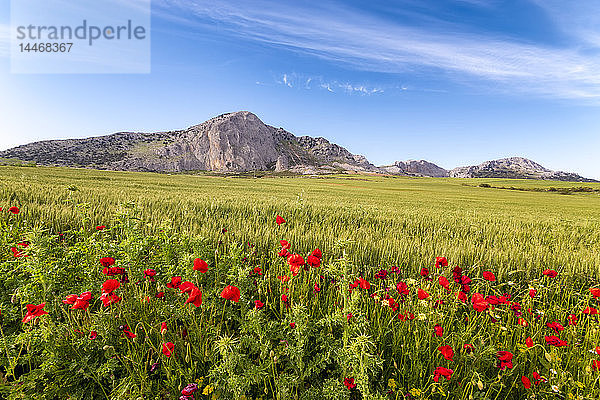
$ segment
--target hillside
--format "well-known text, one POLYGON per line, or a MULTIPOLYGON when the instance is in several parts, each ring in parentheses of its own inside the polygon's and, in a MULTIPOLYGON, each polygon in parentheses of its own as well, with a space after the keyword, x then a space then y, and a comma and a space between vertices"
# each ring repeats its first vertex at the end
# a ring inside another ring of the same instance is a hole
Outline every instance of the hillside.
POLYGON ((36 142, 0 152, 0 157, 34 162, 40 165, 95 168, 99 169, 162 172, 175 172, 201 170, 223 172, 239 172, 259 170, 290 171, 300 173, 311 173, 345 171, 368 172, 378 172, 377 168, 371 164, 362 156, 352 154, 343 147, 331 143, 323 138, 297 137, 282 128, 276 128, 265 124, 255 115, 245 110, 221 115, 184 130, 152 133, 122 132, 104 136, 79 139, 55 140, 36 142))

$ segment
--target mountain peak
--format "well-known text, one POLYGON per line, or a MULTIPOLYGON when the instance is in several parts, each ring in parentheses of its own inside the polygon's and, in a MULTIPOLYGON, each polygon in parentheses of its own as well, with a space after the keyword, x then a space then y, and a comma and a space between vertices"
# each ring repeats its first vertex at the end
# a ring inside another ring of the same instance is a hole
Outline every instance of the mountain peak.
POLYGON ((458 167, 448 172, 450 177, 463 178, 504 178, 527 179, 555 180, 584 182, 593 181, 575 174, 561 171, 553 171, 544 167, 538 163, 523 157, 511 157, 487 161, 475 166, 458 167))
POLYGON ((443 177, 448 177, 448 171, 432 163, 425 160, 409 160, 405 161, 396 161, 393 165, 381 167, 386 173, 416 176, 443 177))
POLYGON ((301 173, 312 173, 341 171, 376 172, 377 168, 368 162, 364 157, 352 154, 342 147, 331 143, 323 138, 297 137, 281 128, 276 128, 265 124, 254 114, 248 111, 238 111, 220 115, 186 129, 177 131, 150 133, 121 133, 83 139, 53 140, 33 143, 0 152, 0 157, 32 161, 41 165, 49 165, 137 171, 172 172, 201 170, 224 172, 239 172, 261 170, 288 170, 301 173))

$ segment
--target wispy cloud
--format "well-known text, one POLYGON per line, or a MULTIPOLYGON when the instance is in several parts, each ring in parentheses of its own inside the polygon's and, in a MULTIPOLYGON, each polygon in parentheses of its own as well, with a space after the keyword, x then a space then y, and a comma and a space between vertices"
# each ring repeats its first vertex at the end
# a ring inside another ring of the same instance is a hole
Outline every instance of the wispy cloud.
POLYGON ((367 15, 340 4, 331 4, 309 7, 290 3, 232 2, 221 0, 157 0, 164 10, 179 8, 194 17, 188 20, 196 24, 211 24, 218 21, 219 28, 249 40, 285 47, 291 50, 306 53, 354 68, 368 71, 398 73, 443 72, 448 79, 464 82, 474 79, 490 82, 489 87, 495 90, 526 93, 561 98, 600 98, 600 57, 583 49, 575 40, 570 47, 556 47, 514 41, 506 38, 458 30, 426 29, 404 25, 372 15, 367 15))
POLYGON ((321 76, 309 76, 293 72, 282 74, 280 77, 276 78, 276 83, 291 88, 308 90, 317 89, 326 90, 333 93, 358 94, 363 95, 371 95, 379 93, 383 93, 386 89, 384 87, 371 85, 364 83, 353 83, 345 81, 332 80, 328 80, 321 76))

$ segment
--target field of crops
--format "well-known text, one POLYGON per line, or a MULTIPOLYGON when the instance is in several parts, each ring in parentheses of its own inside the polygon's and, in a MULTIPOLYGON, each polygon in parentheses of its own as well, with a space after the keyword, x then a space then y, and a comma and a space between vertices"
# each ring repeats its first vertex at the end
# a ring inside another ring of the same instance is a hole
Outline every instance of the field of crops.
POLYGON ((0 398, 69 399, 244 399, 497 399, 546 398, 591 399, 600 397, 600 327, 597 313, 600 282, 600 184, 498 180, 467 180, 347 175, 322 177, 169 175, 12 166, 0 168, 0 366, 0 398), (591 190, 561 195, 561 189, 585 186, 591 190))

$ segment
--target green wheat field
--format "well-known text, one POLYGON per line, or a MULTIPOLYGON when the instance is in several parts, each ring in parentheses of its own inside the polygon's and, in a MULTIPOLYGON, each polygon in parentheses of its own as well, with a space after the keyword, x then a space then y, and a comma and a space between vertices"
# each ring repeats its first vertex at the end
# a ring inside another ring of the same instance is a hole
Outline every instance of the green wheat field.
POLYGON ((597 315, 600 269, 600 184, 496 179, 447 179, 353 175, 318 176, 238 175, 175 175, 42 167, 1 166, 0 171, 0 389, 0 399, 436 399, 595 399, 600 391, 600 326, 597 315), (286 245, 279 240, 289 241, 289 253, 302 256, 302 264, 277 254, 286 245), (107 256, 121 271, 113 274, 102 267, 107 256), (206 260, 207 270, 196 269, 197 259, 206 260), (190 284, 173 286, 174 275, 190 284), (436 263, 436 257, 446 257, 448 265, 436 263), (279 226, 274 220, 278 214, 286 220, 279 226), (82 307, 70 307, 78 296, 82 307), (6 211, 18 206, 18 214, 6 211))

